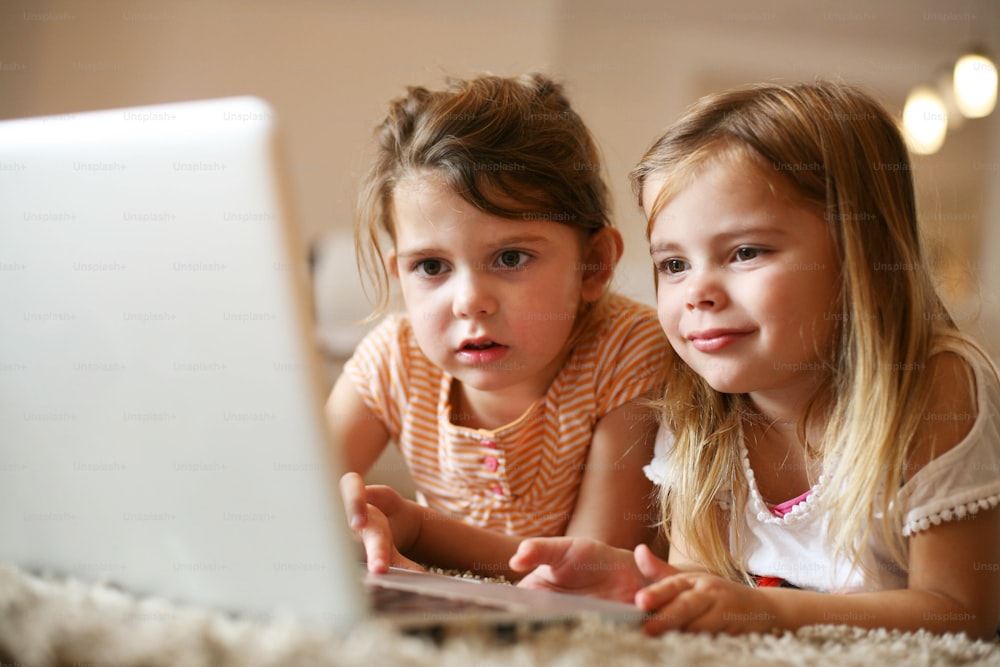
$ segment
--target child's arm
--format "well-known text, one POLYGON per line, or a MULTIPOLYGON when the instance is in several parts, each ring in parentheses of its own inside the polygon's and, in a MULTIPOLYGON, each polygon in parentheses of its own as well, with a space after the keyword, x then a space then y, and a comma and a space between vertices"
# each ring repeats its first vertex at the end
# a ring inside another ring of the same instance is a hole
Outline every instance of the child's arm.
POLYGON ((611 545, 631 549, 641 543, 651 542, 655 537, 659 520, 653 484, 644 475, 642 468, 652 457, 657 425, 655 413, 635 400, 613 410, 600 419, 595 428, 578 497, 564 535, 593 538, 611 545))
POLYGON ((365 474, 383 451, 390 438, 390 434, 382 422, 365 403, 348 375, 344 372, 337 380, 326 406, 326 416, 333 438, 333 442, 340 446, 340 451, 334 453, 340 460, 341 468, 345 471, 365 474))
POLYGON ((350 525, 365 547, 369 567, 374 571, 384 571, 389 565, 407 567, 414 566, 394 550, 388 520, 377 515, 366 496, 362 475, 367 472, 384 449, 390 438, 390 434, 381 421, 365 403, 348 375, 344 372, 338 379, 326 405, 326 417, 332 436, 332 442, 339 450, 330 453, 338 460, 340 469, 347 472, 340 484, 345 512, 350 525))
POLYGON ((910 538, 909 588, 877 592, 840 595, 777 588, 753 588, 704 573, 686 573, 661 579, 635 595, 638 607, 655 614, 646 624, 647 633, 656 634, 672 629, 733 633, 764 632, 774 629, 793 629, 812 624, 844 624, 861 627, 911 630, 926 629, 936 633, 963 632, 973 638, 989 639, 995 636, 1000 618, 1000 573, 996 570, 1000 557, 1000 508, 980 512, 969 519, 944 523, 910 538))

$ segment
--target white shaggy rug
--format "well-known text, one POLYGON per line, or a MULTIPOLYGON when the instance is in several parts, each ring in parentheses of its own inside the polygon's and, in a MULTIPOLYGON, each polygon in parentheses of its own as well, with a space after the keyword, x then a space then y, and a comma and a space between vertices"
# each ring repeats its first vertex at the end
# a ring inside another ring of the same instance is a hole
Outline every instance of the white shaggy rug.
POLYGON ((487 633, 465 632, 439 643, 400 635, 378 623, 361 627, 346 637, 301 626, 289 617, 263 622, 230 618, 210 611, 173 604, 160 599, 135 597, 110 587, 35 577, 12 567, 0 566, 0 667, 101 666, 265 667, 281 665, 378 667, 384 665, 478 667, 549 665, 686 665, 790 666, 795 665, 991 665, 1000 667, 1000 643, 970 642, 965 637, 863 630, 832 626, 815 626, 781 636, 716 637, 671 633, 658 638, 646 638, 640 632, 607 626, 594 619, 571 629, 554 628, 523 636, 516 641, 498 641, 487 633))

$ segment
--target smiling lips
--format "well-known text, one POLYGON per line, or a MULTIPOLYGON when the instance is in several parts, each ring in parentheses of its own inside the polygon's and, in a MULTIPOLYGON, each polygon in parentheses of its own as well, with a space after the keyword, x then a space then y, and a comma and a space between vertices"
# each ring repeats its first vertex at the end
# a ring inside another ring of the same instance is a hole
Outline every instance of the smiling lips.
POLYGON ((696 331, 687 335, 688 340, 690 340, 693 347, 700 352, 715 352, 723 349, 749 335, 750 331, 733 329, 708 329, 710 330, 696 331))

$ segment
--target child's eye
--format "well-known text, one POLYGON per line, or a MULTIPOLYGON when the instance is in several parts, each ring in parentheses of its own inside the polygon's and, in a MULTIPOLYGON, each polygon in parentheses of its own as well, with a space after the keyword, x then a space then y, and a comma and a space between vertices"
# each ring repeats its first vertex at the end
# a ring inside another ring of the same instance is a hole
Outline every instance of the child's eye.
POLYGON ((659 262, 659 269, 660 273, 671 274, 678 274, 688 269, 689 267, 688 263, 683 260, 675 258, 670 258, 659 262))
POLYGON ((737 249, 735 253, 735 259, 738 261, 748 261, 754 259, 763 254, 764 250, 754 247, 744 246, 737 249))
POLYGON ((522 251, 514 250, 504 250, 497 257, 496 263, 499 268, 504 269, 515 269, 520 268, 531 258, 528 254, 522 251))
POLYGON ((431 277, 437 276, 445 271, 445 266, 442 261, 435 259, 427 259, 416 262, 413 269, 418 273, 431 277))

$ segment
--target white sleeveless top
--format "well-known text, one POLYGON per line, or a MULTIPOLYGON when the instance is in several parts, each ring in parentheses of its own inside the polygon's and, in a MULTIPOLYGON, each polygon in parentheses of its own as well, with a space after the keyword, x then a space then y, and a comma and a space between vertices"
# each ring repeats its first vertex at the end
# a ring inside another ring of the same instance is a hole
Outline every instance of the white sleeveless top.
MULTIPOLYGON (((847 562, 835 559, 827 538, 828 520, 821 507, 824 494, 828 492, 821 478, 806 498, 783 516, 775 516, 758 492, 745 447, 741 444, 743 467, 749 491, 743 519, 747 529, 743 533, 744 558, 748 571, 756 575, 781 578, 800 588, 830 592, 845 593, 906 588, 907 572, 895 564, 878 530, 872 530, 867 548, 862 553, 863 568, 851 568, 847 562)), ((1000 505, 1000 390, 980 361, 963 355, 974 370, 977 393, 978 414, 972 429, 961 443, 929 462, 902 486, 895 501, 901 511, 903 536, 907 537, 944 522, 958 519, 1000 505)), ((662 485, 669 467, 673 436, 662 426, 657 438, 653 460, 644 469, 648 479, 662 485)), ((724 492, 718 501, 725 510, 731 505, 731 492, 724 492)))

